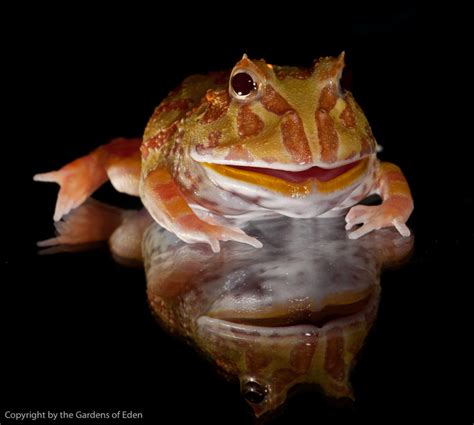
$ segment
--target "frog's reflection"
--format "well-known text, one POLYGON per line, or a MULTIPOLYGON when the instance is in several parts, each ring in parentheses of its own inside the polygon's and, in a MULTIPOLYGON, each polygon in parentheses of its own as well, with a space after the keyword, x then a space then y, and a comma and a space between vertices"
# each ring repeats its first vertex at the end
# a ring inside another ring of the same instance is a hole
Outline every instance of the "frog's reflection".
POLYGON ((401 237, 394 229, 383 229, 356 240, 349 240, 340 219, 298 220, 282 218, 275 220, 252 224, 251 234, 255 235, 265 244, 261 250, 234 243, 224 244, 221 254, 215 255, 205 244, 188 245, 156 226, 151 226, 144 237, 143 247, 150 305, 162 324, 171 331, 184 336, 210 357, 221 370, 240 379, 242 394, 258 416, 273 410, 285 401, 288 390, 299 383, 318 384, 327 395, 338 398, 352 397, 349 376, 354 358, 359 351, 376 317, 380 290, 379 281, 381 267, 400 262, 410 253, 414 239, 401 237))

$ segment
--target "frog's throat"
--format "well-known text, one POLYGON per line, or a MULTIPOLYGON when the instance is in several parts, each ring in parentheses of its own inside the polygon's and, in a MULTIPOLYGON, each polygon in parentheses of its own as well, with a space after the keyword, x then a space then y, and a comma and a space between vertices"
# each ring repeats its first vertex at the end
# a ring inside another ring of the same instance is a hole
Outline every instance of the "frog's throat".
POLYGON ((318 193, 330 193, 348 187, 364 174, 368 166, 369 158, 365 158, 343 166, 336 169, 328 169, 335 177, 326 180, 320 172, 318 177, 310 177, 300 182, 291 181, 280 177, 252 170, 250 167, 237 167, 235 166, 203 162, 202 165, 225 177, 241 181, 259 186, 278 192, 287 196, 296 197, 306 196, 310 194, 314 187, 318 193), (341 170, 340 175, 336 171, 341 170))

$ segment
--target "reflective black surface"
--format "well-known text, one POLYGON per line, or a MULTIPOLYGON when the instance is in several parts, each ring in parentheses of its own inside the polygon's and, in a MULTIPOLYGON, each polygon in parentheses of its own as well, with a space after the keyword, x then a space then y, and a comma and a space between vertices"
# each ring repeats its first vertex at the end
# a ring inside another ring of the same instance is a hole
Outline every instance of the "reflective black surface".
POLYGON ((348 239, 343 217, 303 220, 282 217, 248 224, 244 231, 257 237, 264 246, 257 250, 244 244, 226 243, 219 254, 214 254, 207 246, 186 244, 158 226, 149 227, 143 238, 143 250, 149 305, 163 327, 185 339, 208 358, 221 372, 234 381, 239 381, 244 398, 258 418, 274 416, 285 407, 288 395, 304 386, 321 391, 325 396, 341 400, 358 399, 349 381, 352 368, 376 319, 380 300, 380 271, 385 268, 399 266, 407 261, 412 251, 414 238, 401 236, 395 229, 383 229, 356 240, 348 239))
MULTIPOLYGON (((472 257, 473 230, 472 225, 473 203, 467 169, 459 165, 468 160, 451 140, 433 140, 423 135, 430 122, 420 118, 419 111, 426 100, 421 99, 414 8, 406 4, 386 12, 375 9, 321 13, 318 18, 280 16, 272 20, 263 9, 247 33, 217 13, 186 21, 178 11, 153 20, 148 12, 138 19, 126 13, 119 19, 75 11, 78 24, 72 23, 66 12, 60 20, 22 12, 15 15, 16 29, 7 36, 6 81, 10 87, 4 121, 7 126, 2 143, 2 238, 0 263, 2 330, 0 382, 0 410, 80 410, 111 411, 119 409, 141 411, 148 422, 163 423, 171 416, 176 423, 192 420, 210 423, 253 423, 237 384, 227 383, 189 347, 160 330, 147 307, 146 286, 143 270, 122 267, 114 262, 106 247, 92 251, 39 257, 34 242, 52 236, 51 220, 57 187, 33 184, 32 174, 57 167, 116 136, 134 136, 140 134, 156 103, 187 74, 231 67, 245 51, 250 57, 264 57, 273 63, 306 65, 318 56, 346 51, 354 95, 365 111, 378 141, 385 149, 380 157, 402 166, 415 198, 415 211, 409 223, 416 237, 414 256, 403 268, 383 273, 379 315, 350 380, 357 391, 357 403, 337 406, 310 392, 292 398, 274 423, 347 423, 422 416, 433 410, 434 392, 447 402, 446 387, 441 381, 454 362, 448 361, 451 341, 458 341, 459 328, 447 325, 454 299, 465 298, 470 280, 463 273, 464 259, 472 257), (184 33, 185 43, 174 36, 184 33)), ((103 187, 96 197, 124 206, 135 206, 139 203, 103 187)), ((1 416, 1 423, 13 423, 1 416)))

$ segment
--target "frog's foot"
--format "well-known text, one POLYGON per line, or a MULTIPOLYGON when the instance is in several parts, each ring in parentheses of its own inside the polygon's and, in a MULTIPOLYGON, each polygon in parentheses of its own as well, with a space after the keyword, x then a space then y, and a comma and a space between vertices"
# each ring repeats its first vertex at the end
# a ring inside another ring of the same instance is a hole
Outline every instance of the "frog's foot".
POLYGON ((179 238, 188 243, 194 243, 203 242, 209 244, 213 252, 217 253, 220 252, 220 245, 219 241, 235 241, 251 245, 256 248, 260 248, 264 245, 255 238, 247 235, 241 228, 225 226, 218 224, 212 224, 207 221, 204 221, 194 215, 189 214, 183 217, 178 221, 175 233, 179 238))
POLYGON ((402 236, 406 237, 410 236, 410 231, 405 223, 409 216, 405 212, 400 210, 399 205, 394 205, 387 201, 380 205, 372 206, 357 205, 351 208, 346 217, 346 230, 351 230, 356 224, 363 224, 359 228, 348 235, 350 239, 356 239, 374 230, 386 227, 394 226, 402 236))
POLYGON ((97 164, 97 159, 92 155, 86 155, 66 165, 59 170, 40 174, 36 174, 33 178, 35 181, 48 182, 55 182, 59 184, 60 188, 53 217, 54 221, 58 221, 72 210, 80 205, 99 187, 108 179, 105 170, 97 164))
POLYGON ((56 233, 56 237, 41 241, 36 244, 40 247, 48 247, 58 245, 74 245, 107 240, 117 227, 119 227, 124 217, 124 210, 91 199, 89 199, 78 208, 69 213, 60 221, 55 222, 56 233))
MULTIPOLYGON (((258 248, 262 246, 261 242, 254 238, 247 235, 240 229, 216 223, 210 223, 198 217, 189 205, 185 197, 167 169, 158 167, 149 173, 141 183, 142 202, 155 221, 182 240, 188 243, 196 243, 203 242, 209 244, 213 252, 220 252, 220 246, 219 241, 235 241, 245 243, 258 248)), ((213 220, 209 216, 206 220, 213 220)))

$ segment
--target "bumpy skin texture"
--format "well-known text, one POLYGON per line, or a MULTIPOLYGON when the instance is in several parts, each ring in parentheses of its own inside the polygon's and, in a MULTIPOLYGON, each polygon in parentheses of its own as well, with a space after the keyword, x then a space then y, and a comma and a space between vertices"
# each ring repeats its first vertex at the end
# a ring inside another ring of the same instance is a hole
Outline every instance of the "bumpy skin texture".
POLYGON ((259 247, 261 243, 238 228, 246 221, 280 215, 302 218, 338 215, 375 192, 383 198, 381 206, 354 206, 346 216, 347 230, 361 223, 348 237, 357 238, 375 229, 394 225, 404 237, 410 234, 405 223, 414 207, 409 188, 399 167, 376 160, 376 143, 364 114, 350 93, 341 89, 339 81, 344 64, 343 56, 318 59, 309 69, 273 66, 262 60, 251 60, 244 56, 231 71, 190 76, 156 108, 146 128, 142 144, 139 139, 117 139, 55 172, 36 175, 35 180, 58 182, 61 186, 54 218, 58 220, 81 203, 108 178, 119 191, 139 195, 148 211, 157 222, 186 242, 206 242, 216 253, 220 248, 219 241, 233 240, 259 247), (234 77, 240 73, 253 83, 252 90, 240 92, 234 77))

